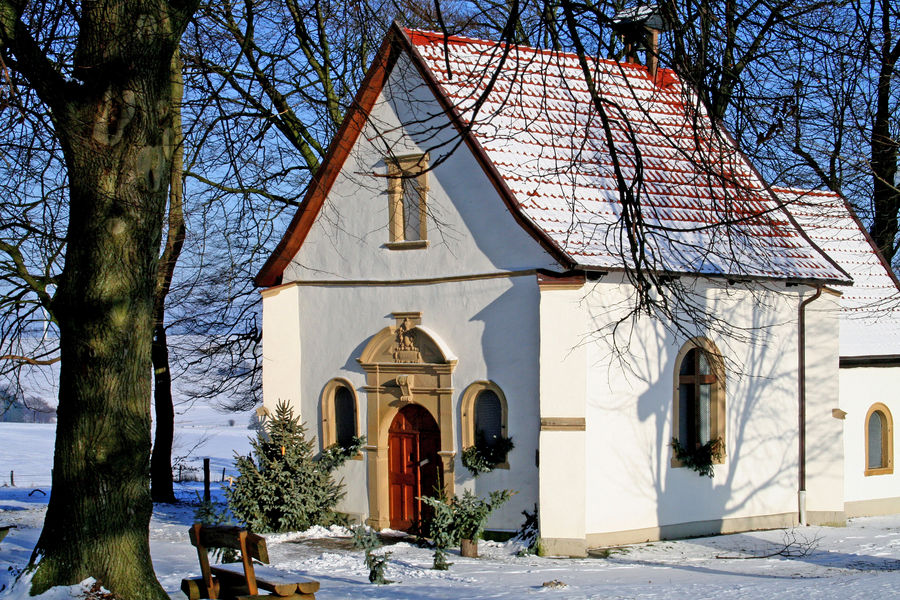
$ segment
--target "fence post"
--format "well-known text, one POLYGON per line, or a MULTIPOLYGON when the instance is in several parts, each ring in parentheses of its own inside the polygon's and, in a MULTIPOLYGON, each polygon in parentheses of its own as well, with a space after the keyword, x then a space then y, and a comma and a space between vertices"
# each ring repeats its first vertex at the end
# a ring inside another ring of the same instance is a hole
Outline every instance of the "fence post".
POLYGON ((204 502, 208 503, 211 501, 210 486, 210 458, 203 458, 204 480, 204 502))
POLYGON ((15 487, 14 475, 14 471, 12 469, 10 472, 10 485, 11 487, 15 487))
POLYGON ((221 482, 223 482, 225 481, 225 477, 226 469, 227 468, 223 467, 222 472, 221 482))

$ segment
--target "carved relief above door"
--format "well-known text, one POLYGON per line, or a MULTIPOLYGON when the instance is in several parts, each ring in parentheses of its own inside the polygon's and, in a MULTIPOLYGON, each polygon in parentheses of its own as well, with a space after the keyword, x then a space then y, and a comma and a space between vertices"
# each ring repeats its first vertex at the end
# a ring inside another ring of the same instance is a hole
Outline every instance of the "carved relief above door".
MULTIPOLYGON (((452 498, 454 487, 453 467, 455 454, 453 446, 452 374, 458 361, 437 335, 421 325, 421 313, 393 313, 395 324, 384 328, 369 341, 358 360, 367 375, 367 413, 369 522, 372 527, 383 528, 412 523, 411 518, 419 516, 417 503, 410 500, 413 487, 442 482, 444 492, 452 498), (427 459, 436 463, 427 474, 413 468, 408 457, 422 452, 424 447, 429 457, 418 457, 417 463, 427 459), (412 419, 414 427, 427 428, 428 418, 435 426, 425 437, 424 444, 421 432, 413 435, 412 429, 404 431, 403 427, 409 427, 412 419), (392 456, 391 447, 404 449, 392 456), (430 478, 438 480, 431 483, 424 478, 430 478)), ((417 488, 415 493, 428 492, 417 488)))

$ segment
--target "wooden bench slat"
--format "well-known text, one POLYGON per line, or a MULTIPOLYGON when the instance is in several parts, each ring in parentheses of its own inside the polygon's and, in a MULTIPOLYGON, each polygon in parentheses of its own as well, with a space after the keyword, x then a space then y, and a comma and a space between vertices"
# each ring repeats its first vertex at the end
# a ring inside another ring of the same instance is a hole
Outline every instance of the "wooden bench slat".
MULTIPOLYGON (((198 600, 202 598, 211 598, 207 589, 204 578, 202 577, 186 578, 182 579, 181 585, 181 589, 190 600, 198 600)), ((214 578, 213 580, 215 591, 214 595, 218 596, 219 586, 218 580, 214 578)))
MULTIPOLYGON (((320 582, 311 580, 302 580, 298 581, 296 576, 271 568, 257 567, 255 571, 257 587, 272 592, 279 596, 287 596, 296 592, 307 594, 317 592, 320 587, 320 582)), ((216 575, 231 580, 244 578, 240 563, 230 563, 230 564, 211 566, 211 571, 216 575)))
MULTIPOLYGON (((222 568, 222 564, 217 566, 211 566, 210 569, 214 576, 218 577, 221 581, 221 589, 230 595, 245 594, 251 594, 242 570, 238 572, 222 568)), ((239 567, 241 563, 233 563, 239 567)))
MULTIPOLYGON (((206 548, 224 548, 241 549, 240 536, 245 530, 236 526, 202 526, 200 530, 200 537, 198 541, 192 529, 190 535, 192 545, 197 546, 198 542, 206 548)), ((267 564, 270 562, 264 538, 254 533, 246 532, 246 543, 249 554, 255 559, 267 564)))

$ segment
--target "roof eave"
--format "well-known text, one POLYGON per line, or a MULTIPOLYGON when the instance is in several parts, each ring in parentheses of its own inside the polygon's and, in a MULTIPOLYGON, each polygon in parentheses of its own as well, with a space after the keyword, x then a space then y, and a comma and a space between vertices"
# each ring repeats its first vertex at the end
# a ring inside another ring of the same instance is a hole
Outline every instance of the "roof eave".
MULTIPOLYGON (((655 273, 669 277, 690 277, 725 280, 729 282, 742 282, 746 281, 763 282, 777 282, 795 285, 806 285, 814 287, 823 286, 843 286, 852 285, 852 279, 839 279, 806 277, 770 276, 706 272, 654 269, 655 273)), ((589 265, 579 263, 573 266, 572 270, 594 271, 612 273, 610 272, 624 273, 630 270, 624 267, 589 265)))

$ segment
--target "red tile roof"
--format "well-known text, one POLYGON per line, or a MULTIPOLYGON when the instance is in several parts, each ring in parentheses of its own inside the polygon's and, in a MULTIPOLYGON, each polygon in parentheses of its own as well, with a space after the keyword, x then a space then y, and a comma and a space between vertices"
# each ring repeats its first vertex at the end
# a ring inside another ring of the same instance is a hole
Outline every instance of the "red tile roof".
POLYGON ((892 354, 900 353, 900 285, 889 266, 875 247, 867 232, 846 201, 838 194, 828 191, 805 190, 785 188, 772 188, 811 239, 853 277, 853 286, 842 289, 841 356, 892 354))
MULTIPOLYGON (((590 64, 610 120, 610 130, 628 183, 641 169, 640 208, 645 224, 646 251, 654 268, 677 272, 819 280, 836 283, 849 278, 816 248, 789 217, 727 134, 714 132, 711 121, 669 70, 661 69, 654 83, 643 66, 594 59, 590 64)), ((621 219, 622 209, 610 149, 576 56, 518 46, 505 47, 493 42, 415 31, 405 32, 447 98, 513 194, 516 208, 576 265, 585 268, 613 269, 623 267, 629 253, 621 219), (496 78, 490 91, 485 92, 491 79, 496 78)))
MULTIPOLYGON (((566 269, 622 269, 630 262, 626 232, 621 224, 622 208, 610 150, 576 56, 459 37, 444 38, 440 34, 402 30, 395 25, 388 33, 365 80, 285 236, 255 279, 257 286, 276 285, 306 237, 400 54, 407 53, 517 221, 566 269), (475 103, 492 78, 496 81, 481 103, 475 103)), ((793 279, 833 283, 849 282, 849 277, 811 242, 784 210, 725 132, 714 132, 711 121, 669 70, 661 69, 654 82, 642 66, 597 60, 590 62, 609 117, 609 130, 627 182, 640 170, 640 185, 634 187, 645 226, 643 249, 652 268, 677 273, 698 273, 736 277, 793 279)))

